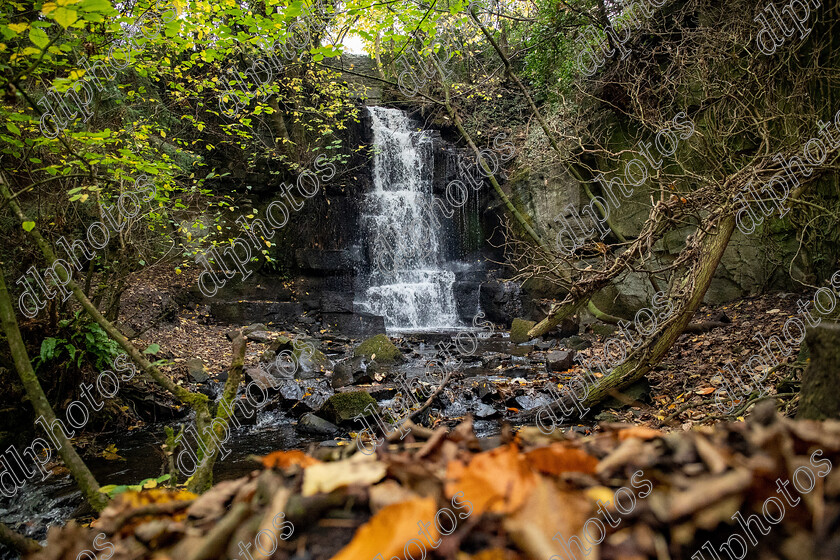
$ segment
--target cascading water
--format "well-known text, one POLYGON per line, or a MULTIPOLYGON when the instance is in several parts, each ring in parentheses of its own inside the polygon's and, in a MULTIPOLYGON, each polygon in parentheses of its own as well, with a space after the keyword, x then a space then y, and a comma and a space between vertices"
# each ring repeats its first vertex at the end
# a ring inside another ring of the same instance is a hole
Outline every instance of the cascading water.
POLYGON ((434 218, 432 208, 433 164, 432 140, 430 133, 415 130, 407 116, 400 110, 377 107, 367 107, 371 116, 375 151, 373 163, 373 188, 365 200, 367 213, 362 216, 372 271, 362 300, 356 303, 366 311, 385 317, 386 328, 393 331, 421 330, 457 327, 458 321, 453 288, 456 274, 441 267, 442 224, 434 218))

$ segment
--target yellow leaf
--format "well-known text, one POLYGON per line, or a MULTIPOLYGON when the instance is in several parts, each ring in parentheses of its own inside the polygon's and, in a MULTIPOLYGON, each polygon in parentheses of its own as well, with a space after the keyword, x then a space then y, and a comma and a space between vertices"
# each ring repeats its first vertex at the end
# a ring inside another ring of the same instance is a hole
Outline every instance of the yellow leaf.
POLYGON ((338 552, 331 560, 355 560, 373 558, 381 553, 381 558, 403 558, 425 556, 425 550, 419 550, 417 544, 409 544, 411 540, 418 539, 417 523, 424 523, 432 542, 438 542, 439 536, 434 520, 437 508, 434 498, 417 498, 384 507, 366 523, 359 528, 350 543, 338 552))
POLYGON ((19 34, 26 30, 29 26, 29 24, 27 23, 16 23, 12 24, 8 24, 8 27, 13 30, 16 34, 19 34))
POLYGON ((305 469, 302 490, 302 495, 307 498, 320 492, 328 493, 337 488, 355 483, 370 484, 377 482, 386 475, 386 466, 372 455, 356 454, 351 459, 328 463, 324 463, 310 466, 305 469))
POLYGON ((62 7, 58 7, 55 11, 53 15, 53 19, 58 23, 65 29, 77 21, 78 18, 76 10, 72 10, 62 7))
POLYGON ((56 4, 52 2, 48 2, 43 5, 42 10, 41 10, 44 15, 48 15, 49 13, 53 11, 57 8, 56 4))

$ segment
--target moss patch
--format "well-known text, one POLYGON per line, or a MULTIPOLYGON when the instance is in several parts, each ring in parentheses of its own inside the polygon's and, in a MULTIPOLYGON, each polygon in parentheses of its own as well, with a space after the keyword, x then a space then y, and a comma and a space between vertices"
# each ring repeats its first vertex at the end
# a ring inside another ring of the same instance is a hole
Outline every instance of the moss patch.
POLYGON ((383 334, 379 334, 366 340, 357 347, 354 351, 354 357, 365 356, 378 362, 383 363, 392 363, 402 359, 402 355, 398 348, 391 342, 387 336, 383 334))

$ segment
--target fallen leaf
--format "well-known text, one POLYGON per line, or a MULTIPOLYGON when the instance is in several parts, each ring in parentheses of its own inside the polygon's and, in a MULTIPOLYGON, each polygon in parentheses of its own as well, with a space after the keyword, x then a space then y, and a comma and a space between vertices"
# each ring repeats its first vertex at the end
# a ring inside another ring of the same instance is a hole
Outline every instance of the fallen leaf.
POLYGON ((369 501, 371 512, 376 513, 388 506, 399 503, 419 498, 418 494, 402 486, 394 480, 386 480, 369 488, 369 501))
POLYGON ((306 497, 314 495, 320 492, 328 493, 337 488, 351 484, 373 484, 382 479, 386 473, 386 466, 372 455, 357 454, 347 460, 312 465, 305 469, 302 490, 302 496, 306 497))
POLYGON ((618 432, 618 440, 623 441, 631 438, 635 438, 643 440, 648 440, 660 437, 664 437, 664 433, 658 430, 643 426, 633 426, 633 427, 622 429, 618 432))
POLYGON ((706 388, 701 388, 695 391, 696 394, 702 395, 706 395, 712 393, 716 390, 714 387, 704 387, 706 388))
POLYGON ((529 467, 526 460, 515 445, 509 445, 475 455, 466 466, 459 460, 452 461, 447 465, 446 497, 451 497, 460 492, 464 492, 464 499, 470 501, 475 509, 472 515, 479 515, 485 511, 497 513, 511 513, 522 505, 536 484, 537 476, 529 467))
POLYGON ((536 490, 530 493, 521 509, 504 520, 504 526, 514 542, 532 558, 566 558, 562 545, 552 538, 559 532, 566 539, 580 532, 591 513, 591 505, 581 492, 560 492, 550 479, 538 476, 535 484, 536 490))
POLYGON ((594 473, 598 460, 580 449, 569 447, 561 443, 556 443, 549 446, 531 450, 524 455, 531 467, 545 474, 559 474, 563 472, 573 472, 594 473))
POLYGON ((373 558, 380 554, 382 558, 419 557, 418 553, 425 557, 424 551, 417 549, 417 545, 406 546, 413 538, 422 541, 418 536, 417 523, 430 523, 427 530, 434 542, 438 541, 439 535, 433 520, 437 510, 435 499, 429 498, 418 498, 386 506, 357 530, 350 543, 338 552, 331 560, 356 560, 373 558))

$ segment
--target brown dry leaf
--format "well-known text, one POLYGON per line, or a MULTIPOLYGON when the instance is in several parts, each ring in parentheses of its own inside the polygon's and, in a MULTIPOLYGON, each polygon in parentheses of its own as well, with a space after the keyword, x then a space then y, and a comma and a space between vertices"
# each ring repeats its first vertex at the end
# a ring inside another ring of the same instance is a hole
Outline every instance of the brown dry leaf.
POLYGON ((632 438, 637 438, 643 440, 648 440, 660 437, 664 437, 664 433, 655 429, 643 426, 635 426, 619 430, 618 435, 618 440, 623 441, 632 438))
POLYGON ((668 520, 672 521, 706 508, 718 501, 743 492, 748 488, 752 481, 753 476, 752 472, 744 468, 739 468, 722 475, 700 479, 686 491, 677 492, 671 495, 668 513, 668 520))
MULTIPOLYGON (((440 537, 433 520, 437 509, 435 500, 431 498, 418 498, 385 507, 357 530, 350 543, 337 553, 331 560, 356 560, 373 558, 381 553, 381 558, 404 557, 405 546, 411 539, 418 539, 417 522, 427 523, 431 522, 427 530, 434 542, 440 537)), ((408 549, 413 555, 418 553, 416 544, 408 549)))
POLYGON ((547 447, 543 447, 531 450, 524 455, 531 467, 545 474, 557 475, 566 472, 580 472, 594 474, 599 460, 580 449, 569 447, 561 443, 556 443, 547 447))
POLYGON ((706 388, 701 388, 695 391, 696 394, 702 395, 706 395, 712 393, 716 390, 714 387, 704 387, 706 388))
POLYGON ((351 484, 372 484, 382 479, 386 473, 386 468, 385 464, 377 460, 375 456, 358 453, 349 459, 335 462, 314 464, 305 469, 302 490, 302 495, 307 498, 320 492, 328 493, 337 488, 351 484))
POLYGON ((296 465, 305 468, 322 462, 307 455, 299 450, 291 450, 289 451, 275 451, 259 459, 266 468, 276 468, 285 469, 291 466, 296 465))
POLYGON ((451 461, 447 467, 446 495, 450 498, 459 492, 463 492, 466 500, 470 501, 475 509, 473 515, 479 515, 485 511, 497 513, 512 513, 524 503, 536 484, 537 476, 529 467, 527 461, 515 445, 508 445, 475 455, 466 466, 460 461, 451 461))
POLYGON ((580 532, 591 513, 591 504, 582 492, 560 492, 550 479, 537 475, 536 488, 528 497, 521 509, 504 519, 504 526, 513 541, 532 558, 549 558, 555 555, 559 558, 565 558, 565 552, 559 542, 551 539, 559 531, 565 539, 580 532))
POLYGON ((248 480, 247 477, 233 480, 219 482, 204 493, 187 509, 187 513, 190 518, 197 519, 206 519, 204 518, 216 519, 221 518, 226 512, 229 504, 240 488, 244 486, 248 480))

